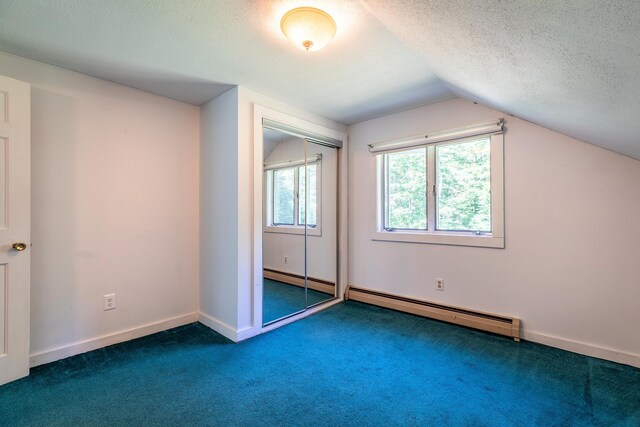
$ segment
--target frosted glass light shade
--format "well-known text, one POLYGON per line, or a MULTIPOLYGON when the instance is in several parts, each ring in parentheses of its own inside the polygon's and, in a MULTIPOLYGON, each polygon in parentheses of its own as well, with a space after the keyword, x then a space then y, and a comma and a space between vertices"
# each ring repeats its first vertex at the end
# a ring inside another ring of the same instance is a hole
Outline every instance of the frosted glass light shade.
POLYGON ((328 14, 320 9, 309 7, 300 7, 291 10, 284 15, 281 21, 281 28, 284 34, 293 45, 302 50, 313 51, 319 50, 325 46, 332 40, 336 33, 336 24, 333 18, 328 14))

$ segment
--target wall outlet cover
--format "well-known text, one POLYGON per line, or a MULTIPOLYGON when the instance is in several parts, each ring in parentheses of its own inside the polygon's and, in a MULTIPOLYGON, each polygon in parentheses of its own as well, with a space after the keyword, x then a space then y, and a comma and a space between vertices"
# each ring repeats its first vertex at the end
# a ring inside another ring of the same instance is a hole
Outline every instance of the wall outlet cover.
POLYGON ((104 311, 112 310, 116 308, 116 294, 115 293, 111 294, 104 295, 104 311))

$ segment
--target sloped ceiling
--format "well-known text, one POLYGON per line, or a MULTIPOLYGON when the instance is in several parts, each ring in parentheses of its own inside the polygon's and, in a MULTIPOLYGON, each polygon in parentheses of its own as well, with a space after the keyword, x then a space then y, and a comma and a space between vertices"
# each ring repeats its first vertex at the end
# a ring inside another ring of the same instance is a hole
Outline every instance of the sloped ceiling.
POLYGON ((0 50, 23 56, 195 104, 201 104, 234 85, 240 85, 290 104, 347 124, 395 110, 414 106, 453 96, 449 89, 431 72, 426 63, 372 17, 358 1, 322 0, 301 1, 211 0, 0 0, 0 50), (280 31, 279 21, 286 11, 300 5, 315 5, 331 13, 337 22, 338 34, 329 47, 317 52, 303 52, 290 45, 280 31))
POLYGON ((276 146, 281 143, 292 139, 291 135, 275 130, 267 128, 263 128, 263 140, 264 144, 263 149, 263 160, 266 160, 276 146))
POLYGON ((288 0, 147 0, 0 0, 0 46, 1 50, 199 105, 237 84, 346 124, 458 95, 617 152, 640 159, 640 63, 640 1, 553 0, 515 0, 507 2, 495 0, 288 0), (336 39, 323 51, 308 53, 292 48, 279 31, 279 18, 290 8, 307 5, 323 8, 334 16, 339 27, 336 39))
POLYGON ((628 156, 640 159, 640 0, 601 1, 597 0, 475 0, 362 0, 370 12, 383 24, 424 59, 429 66, 456 94, 628 156))

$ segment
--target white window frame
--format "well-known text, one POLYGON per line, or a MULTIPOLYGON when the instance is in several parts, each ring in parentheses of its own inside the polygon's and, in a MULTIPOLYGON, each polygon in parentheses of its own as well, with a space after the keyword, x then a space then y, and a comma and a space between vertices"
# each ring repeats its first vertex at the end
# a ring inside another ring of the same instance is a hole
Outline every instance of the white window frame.
POLYGON ((299 170, 298 168, 305 165, 305 160, 293 161, 277 165, 265 165, 264 172, 264 181, 266 184, 265 196, 267 201, 266 206, 264 231, 270 233, 298 234, 303 236, 306 228, 306 234, 310 236, 322 236, 321 217, 322 208, 321 197, 321 185, 322 181, 321 164, 321 157, 319 156, 311 161, 307 160, 306 166, 312 165, 316 165, 316 226, 307 226, 298 224, 299 220, 299 199, 298 195, 299 191, 299 170), (294 181, 296 186, 294 200, 294 225, 279 225, 273 224, 274 211, 273 180, 273 172, 282 169, 294 169, 294 181))
MULTIPOLYGON (((504 219, 504 140, 502 132, 491 134, 476 134, 472 136, 465 136, 427 143, 411 144, 373 153, 372 166, 376 179, 375 213, 376 217, 375 230, 370 238, 376 241, 384 241, 452 245, 494 248, 505 248, 504 219), (475 140, 482 137, 490 137, 491 220, 492 229, 490 233, 477 234, 473 232, 463 231, 438 231, 435 226, 436 216, 436 199, 433 189, 436 184, 436 170, 435 147, 439 145, 451 144, 475 140), (382 156, 385 154, 413 149, 423 147, 427 150, 427 213, 427 230, 384 230, 384 176, 382 156)), ((392 142, 388 145, 394 144, 401 145, 396 142, 392 142)))

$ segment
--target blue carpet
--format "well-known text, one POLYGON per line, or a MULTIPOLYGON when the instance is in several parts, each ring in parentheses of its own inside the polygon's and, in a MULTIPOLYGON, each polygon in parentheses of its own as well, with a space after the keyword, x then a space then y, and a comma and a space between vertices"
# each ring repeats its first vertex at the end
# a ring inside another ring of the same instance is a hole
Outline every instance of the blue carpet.
MULTIPOLYGON (((263 323, 269 322, 302 310, 305 308, 305 292, 304 288, 268 279, 264 279, 263 294, 263 323)), ((333 296, 328 294, 308 289, 307 295, 308 306, 333 298, 333 296)))
POLYGON ((348 302, 236 345, 199 324, 192 324, 32 369, 31 376, 0 388, 0 426, 45 425, 237 425, 248 426, 315 425, 552 426, 636 426, 640 425, 640 370, 527 342, 517 343, 501 337, 354 302, 348 302))

